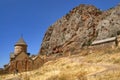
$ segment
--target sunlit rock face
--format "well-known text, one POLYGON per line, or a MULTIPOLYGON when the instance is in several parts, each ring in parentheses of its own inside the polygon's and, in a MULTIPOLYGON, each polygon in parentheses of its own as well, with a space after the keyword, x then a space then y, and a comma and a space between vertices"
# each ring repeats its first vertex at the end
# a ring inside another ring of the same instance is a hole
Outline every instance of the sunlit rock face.
POLYGON ((99 40, 111 37, 116 35, 116 33, 120 33, 120 7, 119 5, 115 7, 105 11, 101 11, 95 7, 91 5, 83 5, 83 4, 74 8, 67 14, 60 19, 56 21, 53 25, 50 26, 45 34, 41 47, 39 54, 44 54, 61 53, 70 53, 68 52, 74 53, 78 53, 83 46, 89 46, 93 40, 99 40))

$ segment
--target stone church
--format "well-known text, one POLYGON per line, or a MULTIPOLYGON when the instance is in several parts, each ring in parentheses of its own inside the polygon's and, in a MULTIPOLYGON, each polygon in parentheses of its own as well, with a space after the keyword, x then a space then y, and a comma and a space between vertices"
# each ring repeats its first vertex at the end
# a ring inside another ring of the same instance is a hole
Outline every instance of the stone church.
POLYGON ((34 56, 32 55, 31 57, 30 53, 27 52, 27 48, 28 46, 24 40, 22 36, 14 46, 14 52, 12 53, 10 53, 10 62, 8 64, 4 65, 4 69, 5 73, 12 73, 16 70, 18 70, 18 72, 28 71, 39 68, 39 67, 43 65, 44 61, 40 56, 36 56, 35 54, 34 56))

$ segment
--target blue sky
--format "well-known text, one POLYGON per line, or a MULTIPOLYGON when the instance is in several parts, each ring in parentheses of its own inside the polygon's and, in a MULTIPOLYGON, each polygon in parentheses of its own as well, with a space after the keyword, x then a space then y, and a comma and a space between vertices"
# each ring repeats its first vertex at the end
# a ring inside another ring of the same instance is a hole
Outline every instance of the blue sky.
POLYGON ((79 5, 80 4, 89 4, 94 5, 98 8, 102 10, 105 10, 117 5, 119 2, 120 4, 120 0, 82 0, 0 0, 0 67, 3 67, 3 65, 8 63, 9 62, 9 58, 10 52, 13 52, 14 50, 14 45, 19 39, 21 35, 22 34, 25 40, 28 45, 28 52, 32 53, 33 54, 37 54, 40 48, 40 46, 42 42, 43 37, 48 27, 51 25, 67 13, 73 8, 79 5))

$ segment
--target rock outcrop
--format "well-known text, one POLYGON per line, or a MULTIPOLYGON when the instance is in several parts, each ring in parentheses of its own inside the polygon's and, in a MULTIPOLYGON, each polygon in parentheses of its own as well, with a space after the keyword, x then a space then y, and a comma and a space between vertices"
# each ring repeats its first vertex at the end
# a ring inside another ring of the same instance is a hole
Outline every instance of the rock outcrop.
POLYGON ((89 46, 93 40, 98 40, 114 36, 116 35, 116 33, 120 34, 120 6, 118 5, 117 7, 110 9, 106 11, 101 11, 95 7, 91 5, 86 5, 82 4, 74 8, 67 14, 57 21, 52 25, 49 27, 45 35, 41 46, 40 53, 41 54, 51 54, 60 53, 64 54, 73 53, 78 53, 81 49, 81 48, 85 46, 89 46))
POLYGON ((119 36, 120 32, 120 5, 116 6, 118 7, 112 8, 110 10, 103 12, 103 16, 102 14, 103 18, 100 22, 99 20, 99 23, 96 28, 98 28, 95 30, 98 30, 98 35, 97 39, 103 39, 109 37, 116 36, 117 33, 119 36))

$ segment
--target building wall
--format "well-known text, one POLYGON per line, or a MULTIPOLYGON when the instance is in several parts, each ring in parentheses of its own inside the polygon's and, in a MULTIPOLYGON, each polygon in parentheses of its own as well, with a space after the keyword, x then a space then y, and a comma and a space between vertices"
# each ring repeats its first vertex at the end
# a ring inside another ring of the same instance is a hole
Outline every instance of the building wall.
POLYGON ((32 65, 33 65, 32 61, 29 57, 25 52, 22 52, 18 54, 13 61, 10 62, 10 65, 9 72, 12 73, 15 71, 16 68, 19 72, 27 71, 28 70, 32 70, 32 65))
POLYGON ((17 72, 31 71, 29 70, 37 69, 42 66, 44 62, 43 59, 42 59, 39 57, 37 57, 37 58, 33 60, 24 52, 21 53, 17 55, 16 56, 14 60, 10 61, 9 65, 10 63, 8 70, 6 69, 8 73, 14 73, 16 69, 17 70, 19 71, 17 72))
POLYGON ((43 65, 43 60, 39 57, 38 57, 33 61, 34 63, 34 67, 32 68, 37 69, 43 65))
POLYGON ((27 46, 22 45, 24 46, 18 46, 18 45, 14 47, 14 53, 17 55, 22 52, 28 53, 27 52, 27 46))
POLYGON ((102 51, 112 50, 116 48, 117 47, 116 42, 117 41, 112 41, 110 42, 102 43, 95 45, 89 46, 89 49, 94 52, 95 51, 104 52, 102 51))
POLYGON ((16 56, 15 60, 22 60, 30 58, 29 57, 25 52, 21 52, 20 54, 16 56))
POLYGON ((118 44, 119 49, 120 47, 120 34, 117 38, 118 44))
POLYGON ((12 61, 9 69, 9 73, 14 73, 14 72, 16 69, 20 72, 33 70, 33 64, 32 60, 26 59, 28 60, 16 60, 12 61))

